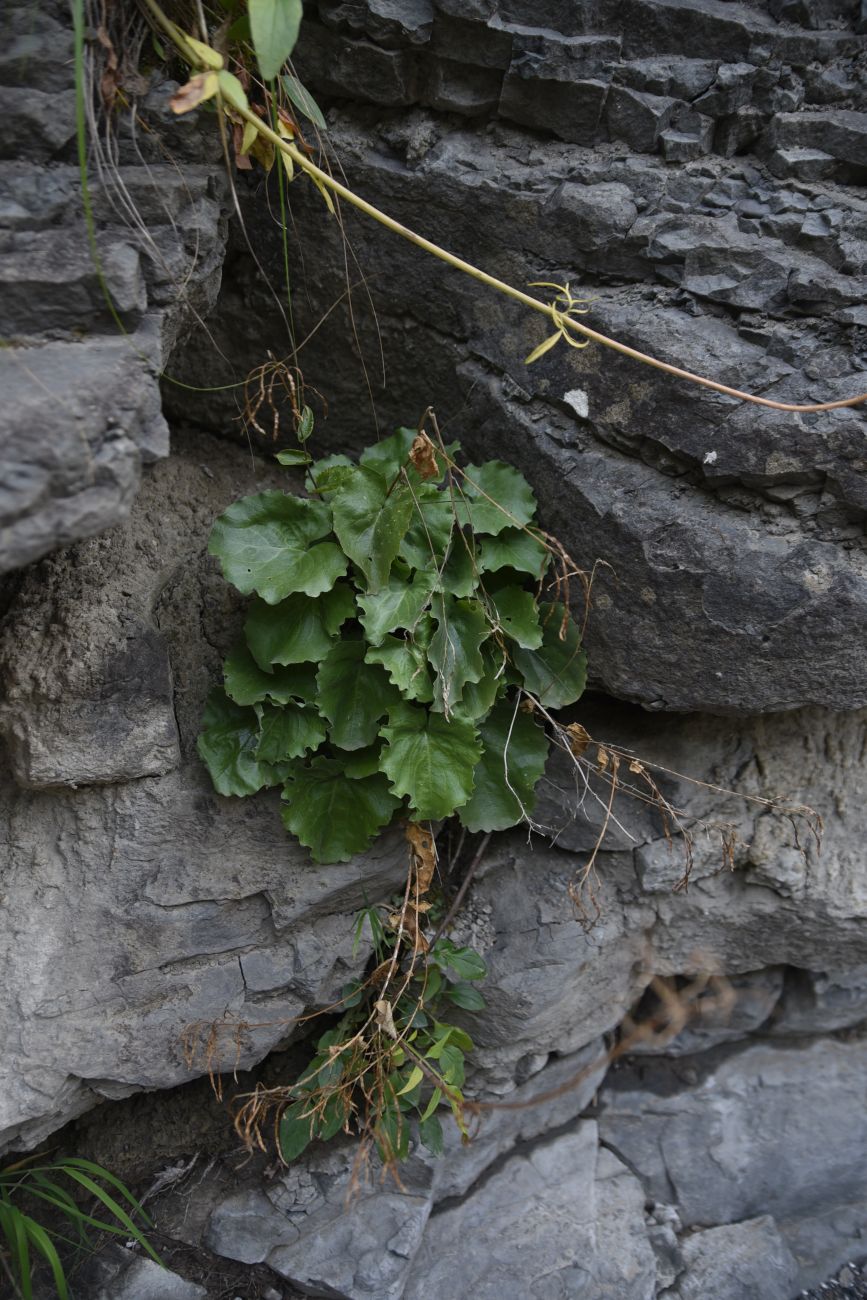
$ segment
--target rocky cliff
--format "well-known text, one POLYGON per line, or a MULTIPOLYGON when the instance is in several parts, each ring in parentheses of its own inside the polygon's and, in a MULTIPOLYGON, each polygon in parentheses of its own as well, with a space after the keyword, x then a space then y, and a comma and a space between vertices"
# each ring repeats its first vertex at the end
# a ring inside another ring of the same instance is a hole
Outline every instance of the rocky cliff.
MULTIPOLYGON (((401 1188, 374 1182, 347 1210, 352 1146, 317 1151, 274 1179, 220 1160, 181 1209, 166 1200, 161 1227, 305 1294, 364 1300, 460 1296, 787 1300, 867 1250, 865 1076, 867 1003, 865 418, 858 409, 806 416, 766 411, 665 378, 598 347, 556 350, 530 369, 522 363, 545 327, 345 208, 339 226, 304 180, 291 189, 293 313, 307 382, 328 400, 322 447, 356 447, 430 406, 471 454, 512 458, 535 486, 544 521, 586 570, 600 562, 587 634, 594 690, 575 714, 595 736, 705 784, 662 778, 696 835, 691 887, 655 813, 625 802, 597 861, 600 919, 588 932, 570 906, 567 886, 593 846, 601 820, 552 766, 542 802, 550 837, 495 836, 460 921, 490 965, 486 1010, 475 1017, 477 1095, 493 1100, 558 1094, 529 1108, 488 1112, 470 1148, 455 1140, 441 1163, 416 1153, 401 1188), (700 1016, 663 1052, 634 1052, 607 1071, 592 1064, 657 974, 689 980, 700 970, 721 973, 736 996, 729 1014, 700 1016), (821 853, 787 821, 738 795, 809 803, 826 821, 821 853), (739 833, 733 860, 704 826, 739 833)), ((183 1053, 182 1031, 194 1021, 248 1024, 220 1064, 251 1066, 293 1035, 293 1018, 326 1003, 366 955, 352 952, 351 916, 364 899, 387 896, 404 869, 398 835, 349 866, 314 868, 283 834, 268 794, 244 802, 216 797, 194 754, 201 705, 242 613, 205 553, 210 521, 234 497, 283 481, 264 440, 239 434, 239 389, 247 370, 289 350, 279 293, 284 248, 262 175, 239 176, 237 220, 206 118, 167 122, 165 83, 140 87, 139 129, 123 124, 90 166, 102 264, 125 334, 107 311, 80 213, 66 17, 51 5, 4 12, 10 35, 0 59, 0 255, 4 316, 0 553, 4 843, 0 1143, 27 1149, 98 1105, 108 1127, 132 1093, 173 1088, 205 1071, 183 1053)), ((867 390, 865 7, 845 0, 344 0, 322 0, 308 11, 297 66, 329 111, 328 152, 357 191, 415 229, 510 282, 564 281, 591 298, 592 325, 658 357, 784 401, 821 402, 867 390)), ((120 1256, 92 1275, 92 1296, 167 1297, 169 1281, 120 1256)), ((212 1293, 176 1278, 178 1297, 212 1293)))

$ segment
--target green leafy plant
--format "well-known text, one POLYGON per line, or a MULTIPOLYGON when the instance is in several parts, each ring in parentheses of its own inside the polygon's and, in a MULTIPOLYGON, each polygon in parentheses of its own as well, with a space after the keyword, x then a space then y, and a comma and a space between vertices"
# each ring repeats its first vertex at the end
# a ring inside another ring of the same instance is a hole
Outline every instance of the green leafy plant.
POLYGON ((305 467, 310 496, 272 490, 236 501, 218 518, 209 543, 228 580, 252 600, 241 639, 224 662, 224 684, 210 696, 198 749, 218 792, 243 797, 274 785, 282 789, 284 823, 319 863, 350 860, 396 817, 429 821, 456 815, 469 831, 496 831, 529 819, 549 751, 543 715, 580 698, 587 672, 578 629, 568 611, 569 561, 535 522, 536 500, 519 471, 500 461, 460 467, 457 446, 436 445, 425 432, 404 428, 363 452, 357 464, 342 455, 314 462, 303 446, 279 458, 305 467))
POLYGON ((61 1300, 67 1300, 70 1294, 65 1270, 58 1247, 90 1248, 88 1229, 134 1239, 151 1258, 163 1265, 136 1220, 150 1227, 150 1221, 141 1206, 121 1180, 102 1167, 86 1159, 71 1157, 47 1164, 36 1164, 26 1161, 0 1169, 0 1260, 15 1294, 25 1300, 33 1300, 33 1270, 40 1261, 51 1275, 56 1296, 61 1300), (70 1191, 84 1192, 98 1203, 99 1209, 88 1213, 70 1191), (66 1222, 76 1235, 74 1241, 63 1235, 56 1225, 58 1220, 66 1222), (47 1206, 52 1219, 50 1227, 37 1214, 38 1209, 47 1206), (96 1217, 103 1211, 109 1217, 96 1217))
POLYGON ((452 913, 444 914, 444 897, 434 886, 437 858, 432 832, 412 823, 407 828, 411 864, 404 893, 389 906, 367 906, 356 919, 354 950, 369 939, 372 951, 367 974, 342 990, 340 1019, 317 1038, 314 1057, 293 1084, 253 1092, 235 1117, 238 1131, 247 1144, 265 1146, 261 1133, 266 1119, 276 1108, 279 1151, 286 1163, 298 1157, 314 1139, 328 1140, 341 1131, 358 1133, 362 1148, 373 1145, 386 1167, 406 1158, 414 1130, 422 1144, 436 1156, 444 1151, 444 1137, 438 1110, 448 1106, 465 1141, 468 1137, 463 1089, 467 1054, 474 1044, 466 1029, 449 1018, 454 1009, 473 1013, 486 1005, 476 983, 486 976, 485 962, 477 952, 444 936, 452 913))

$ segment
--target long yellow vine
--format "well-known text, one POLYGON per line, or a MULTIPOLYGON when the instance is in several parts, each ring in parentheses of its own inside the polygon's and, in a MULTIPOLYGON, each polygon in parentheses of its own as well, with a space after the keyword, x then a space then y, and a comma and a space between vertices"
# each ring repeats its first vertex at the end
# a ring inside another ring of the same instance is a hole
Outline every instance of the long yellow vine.
POLYGON ((724 394, 770 409, 798 413, 815 413, 855 406, 867 400, 867 393, 830 402, 803 405, 776 401, 746 392, 663 361, 597 331, 562 309, 564 297, 569 298, 568 287, 558 292, 559 303, 547 303, 489 274, 399 222, 357 194, 311 161, 292 140, 282 136, 252 111, 240 86, 232 75, 221 71, 222 86, 217 85, 214 70, 222 67, 222 56, 215 50, 185 35, 162 12, 155 0, 144 0, 145 5, 188 62, 210 70, 202 75, 214 78, 214 91, 230 110, 286 156, 313 179, 319 188, 332 192, 388 229, 452 267, 550 319, 560 336, 567 330, 663 372, 724 394))

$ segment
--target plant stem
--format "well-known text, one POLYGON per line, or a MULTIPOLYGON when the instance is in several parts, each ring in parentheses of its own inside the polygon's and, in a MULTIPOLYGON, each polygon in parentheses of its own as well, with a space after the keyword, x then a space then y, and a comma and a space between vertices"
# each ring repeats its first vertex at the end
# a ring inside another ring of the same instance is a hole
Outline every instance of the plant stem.
MULTIPOLYGON (((233 110, 257 128, 258 132, 319 183, 388 229, 456 269, 550 319, 560 332, 564 328, 660 371, 732 397, 771 409, 796 413, 814 413, 855 406, 867 400, 867 393, 831 402, 810 404, 784 403, 751 394, 663 361, 599 332, 561 312, 553 305, 542 301, 493 276, 420 235, 376 207, 321 169, 290 141, 283 138, 248 108, 233 104, 233 110)), ((166 17, 156 0, 142 0, 152 17, 169 36, 183 57, 194 66, 182 31, 166 17)))

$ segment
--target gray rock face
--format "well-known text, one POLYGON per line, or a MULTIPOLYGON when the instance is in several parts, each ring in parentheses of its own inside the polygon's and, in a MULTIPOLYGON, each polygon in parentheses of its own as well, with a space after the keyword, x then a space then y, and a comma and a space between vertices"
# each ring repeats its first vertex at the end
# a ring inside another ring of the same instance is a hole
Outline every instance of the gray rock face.
MULTIPOLYGON (((823 1251, 817 1251, 817 1221, 839 1206, 841 1224, 852 1211, 864 1221, 867 1182, 861 1157, 865 1119, 865 1043, 825 1041, 805 1047, 753 1046, 736 1055, 695 1058, 693 1077, 671 1063, 615 1069, 609 1077, 599 1129, 603 1139, 638 1173, 651 1197, 674 1202, 685 1226, 724 1222, 741 1225, 759 1210, 772 1215, 797 1264, 798 1285, 818 1283, 837 1264, 842 1243, 833 1230, 827 1232, 823 1251)), ((783 1250, 766 1251, 765 1259, 780 1275, 769 1295, 790 1295, 795 1274, 783 1250)), ((739 1232, 720 1255, 718 1268, 756 1250, 755 1233, 739 1232)), ((684 1254, 700 1279, 707 1264, 698 1263, 705 1254, 700 1240, 684 1254)), ((682 1291, 684 1297, 703 1294, 691 1280, 682 1291)))
POLYGON ((78 1280, 87 1287, 86 1293, 91 1300, 207 1300, 207 1293, 204 1287, 186 1280, 169 1269, 161 1267, 148 1258, 134 1256, 130 1251, 121 1246, 112 1246, 100 1253, 99 1257, 85 1268, 84 1277, 78 1280))
MULTIPOLYGON (((431 403, 472 456, 505 455, 523 463, 542 504, 542 516, 586 572, 598 567, 587 639, 594 678, 606 692, 660 710, 750 714, 815 705, 847 710, 867 704, 867 680, 858 646, 867 605, 864 547, 864 415, 858 410, 799 416, 756 408, 673 379, 664 383, 638 363, 596 345, 578 353, 562 345, 528 369, 522 360, 546 332, 498 298, 359 217, 350 224, 364 257, 388 365, 387 385, 373 390, 381 429, 414 418, 431 403)), ((644 352, 776 400, 806 403, 856 394, 867 387, 857 328, 867 265, 864 206, 854 190, 781 182, 740 158, 671 166, 651 156, 535 141, 510 128, 444 130, 437 118, 415 111, 381 125, 378 136, 350 110, 340 111, 330 128, 358 191, 403 221, 515 285, 540 276, 577 285, 589 296, 592 326, 644 352)), ((349 358, 336 376, 332 365, 345 324, 336 312, 315 335, 304 366, 309 383, 329 391, 329 417, 322 434, 334 447, 362 441, 356 394, 364 371, 349 358)), ((243 286, 228 286, 212 327, 224 350, 253 361, 257 344, 237 322, 245 312, 280 325, 250 276, 243 286)), ((304 254, 318 301, 334 302, 345 287, 326 272, 342 255, 313 203, 305 209, 316 242, 304 254)), ((215 368, 202 348, 193 347, 178 363, 180 374, 229 382, 244 369, 215 368)), ((282 254, 257 209, 249 209, 257 247, 276 275, 282 254)), ((372 377, 377 336, 358 311, 360 349, 372 377)), ((235 411, 209 398, 205 418, 228 430, 235 411)), ((183 418, 202 418, 202 405, 170 393, 171 410, 183 418)))
POLYGON ((181 1038, 187 1026, 226 1020, 218 1051, 225 1068, 235 1059, 237 1031, 242 1063, 256 1061, 292 1032, 294 1016, 338 991, 363 955, 353 960, 350 914, 366 897, 387 895, 400 873, 399 839, 384 838, 366 862, 311 872, 305 853, 291 848, 279 819, 276 796, 244 802, 216 797, 193 751, 204 696, 238 627, 238 611, 204 549, 212 517, 240 491, 277 480, 274 472, 239 463, 234 452, 208 440, 191 441, 186 452, 152 469, 129 525, 30 569, 7 616, 4 662, 12 687, 4 709, 15 770, 32 790, 3 786, 3 889, 10 942, 2 946, 4 1055, 0 1139, 4 1146, 30 1144, 104 1097, 169 1085, 203 1072, 205 1057, 186 1062, 181 1038))
MULTIPOLYGON (((4 307, 0 383, 4 396, 0 425, 4 462, 0 496, 0 574, 21 567, 56 548, 93 535, 126 518, 139 483, 141 465, 168 454, 168 428, 162 415, 157 379, 179 334, 210 308, 218 291, 225 241, 220 178, 198 159, 182 173, 162 158, 147 167, 139 152, 130 165, 102 162, 90 179, 101 268, 96 268, 86 234, 78 169, 67 162, 66 149, 75 135, 72 40, 67 18, 45 10, 35 17, 31 8, 4 10, 0 89, 4 105, 0 160, 0 286, 4 307), (31 84, 38 66, 39 89, 31 84)), ((131 110, 147 122, 147 108, 134 102, 131 110)))
POLYGON ((681 1248, 685 1272, 679 1279, 677 1287, 667 1293, 674 1300, 703 1300, 711 1295, 717 1300, 791 1300, 796 1286, 797 1270, 795 1262, 770 1217, 764 1216, 740 1223, 701 1231, 684 1238, 681 1248))
MULTIPOLYGON (((359 219, 346 226, 372 294, 388 369, 370 418, 358 400, 377 345, 371 313, 356 292, 357 348, 348 346, 342 235, 309 185, 291 189, 299 246, 292 245, 299 336, 337 302, 303 354, 306 381, 329 399, 317 449, 352 448, 433 405, 470 454, 512 458, 535 484, 544 520, 595 580, 587 636, 596 695, 575 711, 595 740, 641 757, 694 841, 687 891, 687 857, 652 806, 621 797, 577 911, 569 898, 602 829, 609 790, 591 747, 585 772, 553 762, 537 808, 545 836, 502 835, 491 841, 456 931, 487 959, 486 1009, 466 1019, 478 1044, 467 1090, 486 1104, 469 1148, 449 1128, 441 1163, 415 1149, 402 1186, 374 1178, 348 1206, 357 1147, 342 1140, 263 1182, 225 1162, 176 1235, 315 1295, 367 1300, 466 1295, 599 1300, 785 1300, 867 1249, 867 1187, 863 1177, 867 922, 863 625, 866 605, 864 413, 791 417, 665 380, 606 348, 558 349, 529 369, 522 360, 549 329, 359 219), (607 1050, 635 1015, 655 1014, 653 977, 710 981, 693 1017, 675 1038, 651 1038, 608 1071, 607 1050), (807 802, 826 818, 823 850, 765 802, 807 802)), ((0 271, 4 308, 0 571, 29 567, 3 585, 0 728, 7 762, 0 876, 8 942, 0 947, 0 1146, 29 1148, 90 1106, 258 1059, 296 1033, 295 1018, 329 1002, 366 956, 352 951, 351 916, 360 904, 387 897, 403 872, 399 831, 352 865, 314 870, 280 827, 274 793, 243 802, 215 797, 193 751, 203 699, 239 626, 240 607, 203 552, 212 517, 234 497, 284 480, 237 443, 237 392, 201 394, 165 383, 167 413, 210 434, 181 434, 171 455, 155 377, 162 369, 196 387, 239 381, 286 337, 278 310, 237 237, 209 335, 187 332, 215 303, 225 254, 219 146, 204 114, 172 119, 168 83, 153 83, 135 107, 152 130, 118 123, 116 169, 91 175, 104 273, 128 336, 118 336, 90 260, 79 205, 66 20, 58 4, 5 12, 0 67, 0 271), (38 88, 25 69, 39 55, 38 88)), ((588 0, 321 0, 306 13, 298 70, 329 108, 329 139, 356 188, 400 219, 514 284, 552 279, 592 299, 588 323, 666 361, 787 402, 831 400, 865 389, 867 233, 862 13, 846 0, 588 0)), ((203 1288, 115 1252, 84 1295, 192 1300, 203 1288)), ((240 195, 255 255, 281 283, 283 247, 259 180, 240 195)))

